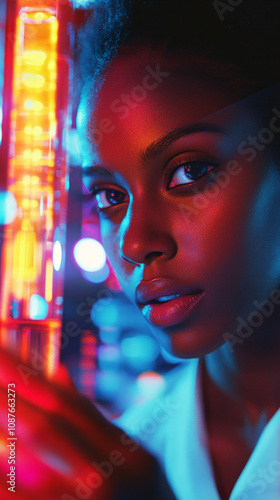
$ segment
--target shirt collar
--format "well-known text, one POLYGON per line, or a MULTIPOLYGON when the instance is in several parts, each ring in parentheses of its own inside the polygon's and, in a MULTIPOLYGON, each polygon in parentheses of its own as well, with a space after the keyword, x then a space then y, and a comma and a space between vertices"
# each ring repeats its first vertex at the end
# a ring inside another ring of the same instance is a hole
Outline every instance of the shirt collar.
MULTIPOLYGON (((169 482, 180 500, 199 499, 220 500, 215 481, 209 449, 209 445, 203 408, 202 385, 202 369, 203 359, 188 362, 186 368, 186 377, 182 376, 177 388, 177 399, 181 398, 180 412, 177 416, 177 421, 170 436, 165 457, 169 482), (175 441, 178 445, 175 458, 174 447, 175 441)), ((262 433, 247 463, 239 477, 231 493, 229 500, 279 500, 280 496, 280 408, 267 424, 262 433)))

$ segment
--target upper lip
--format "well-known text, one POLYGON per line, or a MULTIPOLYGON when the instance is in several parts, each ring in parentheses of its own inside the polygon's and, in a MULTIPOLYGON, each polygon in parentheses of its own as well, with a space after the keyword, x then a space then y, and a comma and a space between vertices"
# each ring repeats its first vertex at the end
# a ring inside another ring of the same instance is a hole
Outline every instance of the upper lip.
POLYGON ((194 295, 202 292, 202 290, 197 288, 192 287, 177 283, 170 279, 164 278, 156 278, 149 281, 143 281, 137 286, 136 291, 136 302, 140 305, 145 305, 158 298, 177 294, 184 295, 194 295))

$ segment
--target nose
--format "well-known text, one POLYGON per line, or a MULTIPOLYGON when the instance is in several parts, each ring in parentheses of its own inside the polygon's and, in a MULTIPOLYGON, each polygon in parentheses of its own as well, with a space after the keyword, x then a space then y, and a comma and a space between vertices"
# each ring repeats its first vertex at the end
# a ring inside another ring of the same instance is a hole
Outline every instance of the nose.
POLYGON ((127 212, 125 217, 122 222, 120 228, 120 255, 126 261, 137 266, 141 264, 150 264, 155 260, 165 261, 174 257, 177 252, 177 247, 176 242, 172 234, 172 226, 170 227, 167 219, 159 208, 145 206, 143 210, 143 204, 137 206, 133 206, 127 212))

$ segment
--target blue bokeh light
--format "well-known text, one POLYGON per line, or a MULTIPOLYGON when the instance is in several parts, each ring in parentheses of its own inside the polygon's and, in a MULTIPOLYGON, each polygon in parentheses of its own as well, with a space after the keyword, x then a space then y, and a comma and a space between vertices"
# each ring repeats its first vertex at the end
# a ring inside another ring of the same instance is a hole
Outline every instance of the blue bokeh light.
POLYGON ((17 212, 17 205, 16 200, 14 196, 11 192, 3 191, 5 192, 0 192, 0 224, 3 225, 11 223, 15 219, 17 212))
POLYGON ((159 348, 157 343, 151 336, 143 334, 138 334, 131 337, 124 338, 121 343, 121 348, 122 352, 125 357, 130 359, 134 362, 136 361, 140 363, 148 362, 152 362, 156 359, 159 354, 159 348))
POLYGON ((93 5, 95 1, 96 0, 71 0, 73 4, 74 9, 81 8, 85 9, 87 8, 91 8, 93 5))
POLYGON ((91 312, 91 317, 94 324, 100 328, 104 327, 108 327, 118 325, 120 322, 120 309, 117 301, 111 301, 109 304, 103 303, 101 298, 101 300, 96 302, 93 306, 91 312))
POLYGON ((30 299, 30 318, 36 320, 44 319, 47 317, 48 311, 48 304, 46 300, 42 297, 40 295, 34 294, 33 294, 30 299))
POLYGON ((110 271, 109 267, 105 262, 105 264, 101 270, 91 272, 83 270, 82 269, 82 274, 85 279, 90 282, 95 283, 100 283, 105 281, 108 277, 110 273, 110 271))

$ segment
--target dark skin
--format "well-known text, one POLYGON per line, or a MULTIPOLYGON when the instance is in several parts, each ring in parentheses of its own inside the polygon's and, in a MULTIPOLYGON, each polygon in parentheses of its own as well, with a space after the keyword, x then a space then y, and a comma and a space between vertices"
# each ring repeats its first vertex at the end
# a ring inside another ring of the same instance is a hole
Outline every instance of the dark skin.
MULTIPOLYGON (((169 316, 150 326, 165 350, 180 358, 204 357, 202 378, 205 418, 209 439, 209 449, 216 481, 222 500, 226 500, 257 442, 247 440, 244 431, 246 421, 252 431, 261 420, 263 428, 279 407, 279 381, 276 376, 279 364, 279 313, 277 308, 250 337, 230 348, 224 337, 225 332, 234 334, 238 317, 247 318, 254 309, 252 302, 265 300, 278 285, 280 274, 279 251, 279 174, 272 167, 269 146, 258 151, 253 162, 238 150, 238 145, 250 135, 255 137, 260 127, 255 106, 239 100, 240 96, 215 83, 188 76, 193 70, 175 59, 171 63, 143 49, 127 59, 120 56, 112 63, 96 101, 92 83, 88 83, 83 95, 78 118, 84 169, 97 164, 104 169, 91 169, 84 181, 88 188, 99 187, 100 223, 104 246, 125 293, 134 303, 136 287, 143 279, 166 278, 189 288, 203 290, 203 297, 183 320, 171 320, 169 316), (225 172, 228 164, 235 159, 227 186, 219 189, 202 207, 197 203, 199 192, 206 196, 217 183, 211 173, 225 172), (128 112, 123 120, 112 106, 116 99, 121 100, 123 94, 128 112), (147 65, 155 72, 158 62, 165 76, 147 77, 147 65), (148 83, 145 99, 139 87, 148 83), (195 183, 189 182, 198 170, 195 183)), ((112 500, 124 486, 129 488, 129 498, 162 498, 157 488, 157 466, 152 458, 99 413, 75 388, 63 370, 48 381, 39 372, 33 373, 25 384, 17 368, 22 362, 0 350, 0 466, 1 478, 7 474, 6 434, 7 430, 7 384, 13 381, 17 389, 17 491, 14 497, 19 500, 77 499, 77 479, 82 480, 90 490, 88 498, 112 500), (114 449, 121 453, 123 464, 113 466, 113 473, 95 489, 98 472, 93 463, 108 462, 114 449)), ((10 498, 6 483, 0 480, 0 498, 10 498)), ((153 319, 147 312, 147 321, 153 319)))
POLYGON ((79 114, 79 124, 84 171, 84 181, 89 190, 99 189, 98 200, 103 244, 124 291, 131 301, 135 303, 135 290, 140 281, 163 277, 205 291, 202 299, 185 319, 175 324, 158 325, 151 321, 153 332, 168 352, 181 358, 204 357, 203 385, 204 403, 210 450, 217 486, 222 499, 226 500, 252 452, 257 440, 250 441, 244 436, 245 422, 249 421, 252 431, 263 420, 262 429, 279 407, 279 380, 276 376, 280 360, 279 337, 279 308, 257 328, 249 338, 231 347, 225 341, 225 332, 235 335, 238 317, 247 318, 255 309, 253 301, 263 302, 278 287, 280 275, 279 247, 280 243, 279 222, 280 199, 279 194, 279 174, 272 166, 269 147, 260 147, 252 162, 237 147, 250 136, 257 136, 260 129, 260 116, 256 116, 256 109, 231 91, 200 79, 179 72, 181 61, 161 59, 160 69, 169 74, 140 102, 126 100, 128 108, 122 119, 111 105, 121 97, 135 95, 133 89, 142 84, 147 73, 146 65, 155 68, 160 60, 144 48, 136 55, 120 56, 111 64, 96 101, 90 83, 84 93, 79 114), (219 131, 201 130, 174 141, 156 155, 142 154, 152 149, 151 145, 171 132, 196 123, 218 127, 219 131), (215 181, 208 173, 224 172, 233 159, 236 169, 227 186, 218 190, 205 207, 197 210, 197 191, 207 193, 215 181), (184 165, 190 165, 192 174, 204 164, 207 173, 194 181, 194 175, 187 177, 184 165), (106 118, 112 130, 100 136, 95 132, 106 118))

